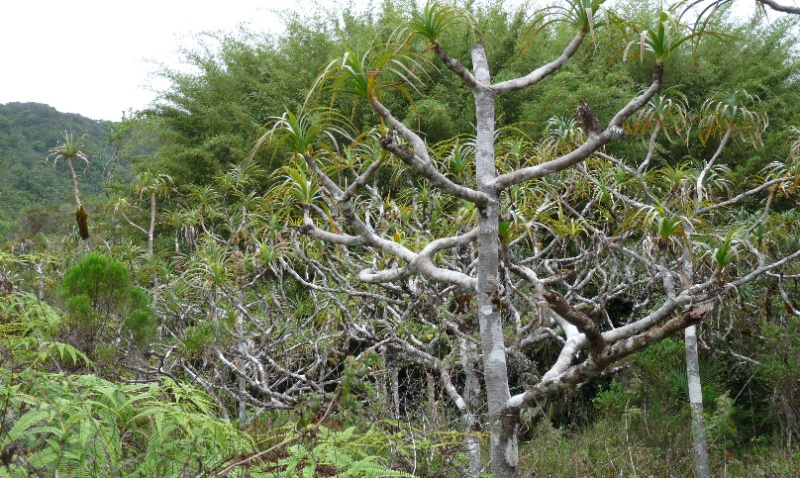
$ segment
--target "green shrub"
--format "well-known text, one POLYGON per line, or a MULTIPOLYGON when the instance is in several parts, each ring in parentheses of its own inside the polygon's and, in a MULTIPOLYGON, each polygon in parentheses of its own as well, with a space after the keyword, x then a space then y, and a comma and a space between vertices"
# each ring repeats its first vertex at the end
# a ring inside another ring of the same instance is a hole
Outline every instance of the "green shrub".
POLYGON ((69 329, 67 336, 71 342, 83 350, 90 353, 95 350, 96 343, 118 342, 120 338, 145 348, 155 337, 156 330, 146 293, 133 282, 130 272, 125 265, 107 256, 92 252, 66 271, 61 288, 67 311, 66 325, 69 329), (126 334, 122 337, 117 337, 120 327, 126 334))

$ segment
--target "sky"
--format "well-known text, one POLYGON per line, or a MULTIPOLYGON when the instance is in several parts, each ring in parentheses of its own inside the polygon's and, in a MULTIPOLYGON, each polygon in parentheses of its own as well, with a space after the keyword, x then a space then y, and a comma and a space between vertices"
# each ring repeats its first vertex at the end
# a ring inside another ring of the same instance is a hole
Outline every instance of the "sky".
MULTIPOLYGON (((12 102, 34 102, 47 104, 63 112, 78 113, 91 119, 120 121, 123 111, 142 109, 154 100, 157 88, 166 86, 153 75, 161 63, 174 66, 180 63, 179 46, 192 45, 193 34, 212 30, 235 31, 238 25, 244 24, 258 31, 282 32, 282 25, 277 11, 289 7, 300 10, 313 4, 305 0, 148 0, 126 1, 98 0, 3 0, 0 4, 0 18, 4 19, 0 32, 0 104, 12 102)), ((328 4, 336 6, 337 0, 324 0, 328 4)))
MULTIPOLYGON (((34 102, 47 104, 62 112, 77 113, 93 119, 119 121, 124 111, 143 109, 152 103, 159 89, 163 90, 167 85, 154 74, 162 64, 177 68, 180 64, 179 48, 192 46, 194 35, 206 31, 235 31, 240 24, 252 30, 280 33, 283 28, 278 11, 288 8, 298 12, 309 11, 317 2, 338 9, 350 4, 350 0, 149 0, 125 1, 99 0, 1 0, 0 17, 4 19, 0 34, 0 104, 12 102, 34 102)), ((358 7, 364 8, 370 0, 351 0, 358 7)))

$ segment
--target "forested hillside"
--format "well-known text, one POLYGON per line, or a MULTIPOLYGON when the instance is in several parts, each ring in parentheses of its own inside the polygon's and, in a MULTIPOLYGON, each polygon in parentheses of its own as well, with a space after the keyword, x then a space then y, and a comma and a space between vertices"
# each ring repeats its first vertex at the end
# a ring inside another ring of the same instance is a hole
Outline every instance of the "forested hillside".
POLYGON ((77 137, 87 135, 86 146, 92 153, 93 161, 86 169, 80 168, 85 192, 93 197, 99 195, 103 182, 116 173, 126 176, 125 165, 121 166, 115 157, 109 140, 111 122, 97 121, 76 114, 60 113, 50 106, 34 103, 10 103, 0 106, 0 174, 5 180, 0 183, 0 237, 9 234, 13 225, 21 226, 20 216, 25 211, 34 222, 46 216, 64 203, 71 196, 71 188, 66 165, 45 161, 50 149, 56 146, 64 137, 65 132, 70 131, 77 137))
POLYGON ((731 1, 672 4, 645 1, 561 0, 546 8, 497 2, 380 2, 361 14, 350 10, 287 16, 287 31, 278 37, 256 31, 207 34, 179 69, 162 72, 169 84, 152 106, 113 126, 59 113, 41 104, 0 106, 0 153, 10 182, 0 183, 3 213, 0 273, 0 476, 472 477, 800 477, 800 190, 800 12, 763 0, 761 13, 747 21, 730 17, 731 1))

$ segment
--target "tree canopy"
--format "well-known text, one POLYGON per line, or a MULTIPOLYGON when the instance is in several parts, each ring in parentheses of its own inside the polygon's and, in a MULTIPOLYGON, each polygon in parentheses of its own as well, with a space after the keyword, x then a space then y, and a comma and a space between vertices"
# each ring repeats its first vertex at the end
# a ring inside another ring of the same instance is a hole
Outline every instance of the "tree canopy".
MULTIPOLYGON (((0 378, 9 408, 0 433, 0 474, 73 473, 80 454, 95 472, 114 475, 307 476, 708 476, 720 469, 732 476, 791 475, 796 470, 798 390, 800 228, 797 223, 800 122, 796 15, 740 22, 727 16, 726 2, 668 5, 630 1, 609 8, 600 0, 572 0, 541 8, 500 3, 382 2, 363 14, 348 10, 291 17, 280 37, 252 32, 206 35, 201 48, 184 52, 188 69, 162 72, 170 83, 151 107, 110 128, 114 154, 137 174, 95 186, 81 178, 80 199, 92 210, 92 255, 66 229, 39 229, 35 242, 25 236, 38 212, 28 211, 0 254, 0 326, 4 339, 0 378), (85 445, 91 433, 103 437, 94 448, 85 445)), ((59 129, 38 155, 58 154, 69 138, 59 129)), ((60 174, 64 194, 70 192, 70 179, 60 174)), ((90 150, 90 172, 99 163, 90 150)))

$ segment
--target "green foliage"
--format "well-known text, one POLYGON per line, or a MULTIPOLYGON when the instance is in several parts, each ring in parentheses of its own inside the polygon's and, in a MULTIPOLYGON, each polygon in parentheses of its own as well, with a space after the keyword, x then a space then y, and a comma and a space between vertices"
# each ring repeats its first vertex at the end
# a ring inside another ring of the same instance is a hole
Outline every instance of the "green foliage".
POLYGON ((734 262, 737 255, 737 249, 736 244, 733 243, 733 231, 728 233, 725 239, 714 251, 714 259, 718 269, 721 271, 734 262))
POLYGON ((269 131, 261 136, 257 142, 252 154, 256 153, 259 147, 268 140, 272 141, 276 146, 284 146, 294 153, 313 156, 317 149, 327 149, 326 141, 330 141, 336 144, 336 134, 347 138, 347 121, 333 111, 325 110, 318 110, 297 115, 287 110, 281 117, 271 118, 269 131))
MULTIPOLYGON (((134 153, 140 168, 170 175, 178 186, 186 184, 207 184, 215 174, 224 173, 231 165, 239 163, 252 152, 253 142, 263 131, 262 127, 272 117, 279 116, 287 109, 298 111, 305 102, 306 94, 319 72, 330 59, 334 39, 317 28, 323 28, 322 21, 308 22, 298 19, 288 25, 286 35, 278 41, 253 32, 244 32, 239 35, 209 35, 201 39, 206 47, 198 51, 185 51, 185 61, 194 73, 167 70, 164 75, 171 85, 164 93, 153 110, 142 112, 129 119, 131 133, 121 139, 122 150, 134 153), (137 142, 147 146, 144 154, 135 154, 143 148, 133 147, 137 142), (136 135, 142 128, 151 131, 150 135, 136 135)), ((256 154, 255 162, 271 171, 275 166, 269 153, 256 154)))
POLYGON ((173 183, 172 177, 164 174, 156 174, 146 171, 134 177, 134 192, 141 197, 144 196, 157 195, 165 195, 170 189, 173 183))
POLYGON ((599 9, 605 2, 605 0, 570 0, 567 7, 562 7, 565 20, 580 31, 584 33, 590 33, 594 34, 595 27, 599 25, 596 16, 599 9))
MULTIPOLYGON (((692 215, 700 159, 709 157, 727 128, 734 126, 745 141, 732 144, 723 157, 730 170, 710 170, 712 192, 729 198, 751 182, 796 176, 798 143, 789 125, 800 123, 794 22, 739 26, 720 20, 708 25, 734 34, 724 42, 712 35, 689 51, 697 37, 656 5, 633 1, 624 6, 629 28, 622 39, 600 34, 602 1, 578 0, 539 13, 560 13, 566 24, 497 2, 428 3, 423 7, 386 1, 367 13, 319 13, 291 18, 285 34, 275 38, 250 32, 204 36, 200 50, 184 52, 188 69, 165 72, 170 85, 152 109, 137 113, 114 128, 115 154, 102 156, 104 133, 91 128, 36 123, 39 108, 0 107, 0 173, 13 180, 0 184, 0 235, 16 225, 18 233, 0 254, 0 269, 19 290, 41 289, 44 300, 58 282, 66 317, 25 291, 0 296, 0 346, 7 403, 0 444, 20 447, 5 474, 77 475, 116 476, 196 476, 248 453, 251 442, 216 417, 218 404, 231 413, 244 394, 248 418, 259 413, 251 408, 292 406, 301 426, 316 422, 335 386, 338 395, 327 427, 239 473, 246 475, 398 476, 413 469, 419 476, 457 476, 464 467, 463 433, 438 430, 421 413, 418 384, 409 384, 402 400, 408 419, 382 423, 388 402, 377 378, 388 372, 377 356, 353 358, 386 330, 442 359, 468 324, 448 324, 451 332, 440 333, 445 295, 420 295, 413 315, 392 319, 385 304, 409 291, 350 283, 351 270, 390 268, 392 257, 361 247, 348 252, 300 234, 303 207, 319 214, 316 226, 332 230, 339 213, 301 155, 308 155, 341 184, 349 184, 366 164, 380 160, 386 165, 362 199, 387 198, 366 212, 369 227, 414 250, 436 235, 472 227, 478 210, 448 199, 377 145, 376 120, 362 99, 378 98, 430 144, 433 162, 451 179, 470 186, 474 180, 471 100, 456 77, 419 59, 436 43, 469 68, 469 48, 476 39, 485 40, 495 81, 527 74, 530 67, 554 60, 578 30, 593 37, 567 66, 533 88, 498 100, 497 165, 501 173, 572 151, 586 136, 574 118, 575 106, 586 100, 604 122, 650 79, 642 62, 614 62, 613 52, 664 62, 669 96, 655 97, 626 127, 630 140, 608 144, 606 152, 637 158, 653 142, 653 160, 641 167, 642 181, 663 202, 623 203, 618 193, 642 201, 634 171, 607 161, 589 159, 583 175, 570 173, 510 188, 503 196, 500 235, 505 245, 529 240, 535 254, 556 248, 577 256, 587 247, 627 248, 630 241, 652 241, 657 247, 644 253, 674 255, 684 243, 700 247, 694 272, 719 269, 721 281, 747 267, 741 236, 747 233, 765 259, 798 248, 796 213, 775 214, 746 232, 738 224, 755 222, 758 197, 730 215, 696 222, 692 215), (61 161, 42 170, 44 156, 65 129, 87 137, 92 162, 81 178, 88 196, 98 196, 110 156, 130 159, 142 173, 133 185, 118 185, 131 203, 165 191, 154 254, 143 254, 142 236, 91 210, 108 255, 75 256, 60 222, 75 211, 57 208, 71 197, 61 161), (139 379, 169 374, 177 380, 149 386, 125 384, 133 372, 117 366, 121 355, 134 361, 139 379), (596 227, 630 231, 629 239, 605 245, 581 242, 596 227), (44 371, 93 367, 97 362, 119 383, 44 371), (588 220, 576 220, 566 206, 582 208, 588 220), (19 259, 20 250, 47 253, 19 259), (188 384, 200 383, 216 402, 188 384), (411 47, 407 57, 396 53, 400 44, 411 47), (351 131, 370 131, 353 140, 351 131), (260 136, 266 148, 252 148, 260 136), (395 28, 410 20, 410 31, 395 28), (33 206, 18 217, 16 208, 33 206)), ((796 476, 798 462, 775 444, 797 433, 798 325, 781 312, 797 306, 796 268, 784 267, 769 278, 720 297, 719 311, 703 327, 708 346, 700 366, 714 461, 735 476, 796 476), (757 358, 763 367, 747 371, 720 358, 728 349, 757 358)), ((558 404, 563 430, 542 424, 522 463, 531 476, 684 476, 692 474, 682 341, 672 338, 631 359, 626 370, 598 389, 591 384, 558 404)), ((608 291, 607 317, 585 309, 603 324, 640 316, 657 303, 608 291), (611 303, 625 303, 615 315, 611 303)), ((777 208, 792 209, 800 182, 787 180, 772 188, 777 208)), ((466 267, 475 254, 468 246, 455 257, 439 256, 449 268, 466 267)), ((625 270, 646 290, 654 271, 625 270)), ((444 405, 439 424, 458 422, 444 405)), ((517 310, 504 306, 509 332, 517 310)), ((600 261, 591 275, 610 273, 600 261)), ((522 308, 515 320, 530 320, 522 308)))
POLYGON ((625 412, 632 399, 631 395, 620 381, 613 380, 607 389, 599 391, 593 400, 594 405, 597 409, 602 410, 606 413, 612 415, 620 415, 625 412))
POLYGON ((132 335, 136 343, 145 347, 155 336, 155 323, 149 310, 149 301, 144 291, 133 283, 130 271, 121 263, 108 256, 93 253, 86 256, 65 272, 61 288, 62 294, 66 302, 67 316, 66 325, 71 328, 69 335, 87 350, 91 350, 97 341, 103 342, 111 339, 111 334, 116 332, 116 326, 121 323, 132 335))
POLYGON ((406 125, 415 130, 419 130, 429 142, 434 143, 447 140, 456 136, 457 128, 455 123, 450 113, 449 106, 434 98, 418 101, 414 106, 409 106, 407 115, 404 121, 406 125))
MULTIPOLYGON (((669 426, 654 420, 641 409, 630 409, 622 415, 609 414, 589 425, 575 429, 559 429, 543 424, 535 428, 536 439, 520 446, 522 477, 535 478, 548 476, 613 478, 621 476, 640 477, 694 476, 695 471, 692 457, 690 428, 684 422, 669 426), (652 446, 652 440, 657 437, 664 442, 664 446, 652 446)), ((744 478, 763 476, 782 478, 794 478, 800 468, 800 463, 790 450, 758 442, 751 447, 721 450, 725 442, 715 434, 712 443, 711 470, 719 470, 721 476, 744 478)), ((720 416, 719 420, 724 423, 725 419, 720 416)))
POLYGON ((379 462, 378 457, 371 455, 364 445, 369 444, 380 434, 373 429, 363 432, 357 432, 355 427, 350 427, 340 431, 334 431, 321 425, 317 430, 315 445, 311 450, 301 444, 289 446, 286 450, 289 454, 270 466, 271 469, 279 468, 278 472, 268 472, 262 476, 269 478, 289 477, 294 478, 319 476, 323 474, 340 478, 373 477, 413 477, 414 475, 400 471, 396 471, 379 462))
POLYGON ((84 476, 177 477, 191 469, 196 473, 234 453, 249 449, 252 445, 248 438, 214 415, 214 406, 202 392, 166 379, 161 383, 129 385, 114 384, 91 375, 73 375, 53 374, 29 370, 19 374, 9 374, 6 369, 0 378, 0 403, 4 403, 7 416, 0 441, 0 449, 14 449, 10 463, 0 470, 1 477, 35 476, 84 476))
POLYGON ((750 105, 759 103, 759 98, 743 90, 737 90, 730 93, 722 93, 713 98, 709 98, 702 106, 700 124, 698 130, 698 135, 704 144, 708 141, 709 137, 721 135, 727 130, 736 128, 755 145, 760 143, 762 135, 769 123, 766 114, 753 109, 750 105))
POLYGON ((735 411, 734 400, 725 393, 716 397, 714 409, 713 413, 707 414, 705 418, 707 438, 710 444, 720 450, 725 451, 730 443, 737 436, 737 427, 734 418, 735 411))
POLYGON ((64 131, 70 131, 77 136, 86 135, 86 145, 94 164, 84 170, 81 179, 83 193, 89 196, 98 194, 111 171, 117 166, 114 174, 123 178, 127 176, 127 163, 116 164, 112 162, 111 149, 108 142, 110 122, 92 120, 76 114, 61 113, 49 106, 33 103, 8 103, 0 106, 0 172, 6 180, 0 183, 0 237, 9 237, 14 232, 29 240, 36 234, 30 227, 50 229, 49 221, 38 221, 25 227, 22 221, 18 221, 23 212, 31 208, 36 214, 59 215, 54 221, 70 226, 74 221, 56 212, 59 205, 72 201, 72 184, 67 178, 69 174, 67 165, 60 161, 55 165, 45 163, 48 150, 64 139, 64 131))
POLYGON ((46 159, 52 159, 55 165, 60 158, 70 162, 76 159, 80 159, 85 165, 89 165, 89 161, 84 143, 86 136, 85 134, 77 139, 74 139, 74 135, 70 132, 65 132, 64 139, 56 146, 50 149, 46 159))
POLYGON ((673 92, 674 97, 663 94, 656 96, 648 102, 647 106, 640 110, 636 116, 636 120, 633 124, 633 128, 634 133, 641 133, 650 132, 652 129, 657 128, 664 131, 668 139, 671 139, 669 135, 671 129, 680 136, 686 134, 689 127, 688 122, 688 114, 685 96, 678 92, 673 92))
MULTIPOLYGON (((588 425, 558 430, 544 424, 536 428, 537 439, 526 446, 528 450, 522 453, 527 468, 565 476, 685 476, 693 473, 690 427, 685 366, 682 361, 684 346, 681 340, 667 339, 639 354, 628 369, 596 394, 592 402, 599 413, 588 425)), ((791 454, 766 444, 769 439, 762 436, 763 449, 743 439, 746 427, 753 426, 743 408, 753 406, 727 390, 738 383, 740 372, 718 357, 701 356, 700 371, 704 400, 706 429, 713 469, 726 469, 729 476, 773 476, 790 477, 796 472, 797 464, 791 454)), ((779 372, 781 383, 787 383, 788 376, 779 372)), ((743 386, 753 386, 748 379, 743 386)))
POLYGON ((410 21, 410 25, 412 36, 421 36, 427 43, 432 45, 438 43, 445 32, 455 25, 461 23, 466 23, 468 19, 463 11, 439 1, 427 1, 421 12, 415 15, 410 21))
POLYGON ((355 426, 343 426, 336 429, 322 426, 312 440, 302 441, 303 449, 298 451, 309 453, 331 450, 334 454, 343 454, 345 458, 336 465, 327 457, 320 458, 323 463, 333 467, 332 473, 336 471, 347 474, 334 476, 359 476, 358 473, 371 473, 382 472, 389 476, 445 477, 460 473, 464 468, 467 458, 464 452, 464 432, 428 429, 394 420, 375 420, 365 424, 363 418, 355 422, 355 426))
POLYGON ((756 371, 768 385, 769 395, 768 401, 771 409, 771 416, 781 424, 780 433, 788 439, 790 434, 797 434, 800 430, 800 426, 794 418, 795 411, 800 407, 800 317, 795 316, 788 319, 785 324, 775 323, 768 324, 762 329, 766 340, 761 344, 758 358, 764 364, 756 371))
MULTIPOLYGON (((691 454, 691 437, 687 425, 690 413, 687 402, 688 389, 684 361, 684 344, 680 340, 668 339, 639 354, 627 370, 598 392, 593 401, 599 413, 592 424, 559 437, 564 448, 557 450, 547 443, 553 436, 553 430, 544 430, 547 441, 531 445, 545 454, 543 461, 558 469, 565 470, 569 468, 555 463, 556 457, 574 450, 580 457, 571 465, 577 469, 597 467, 597 476, 628 475, 682 476, 685 463, 677 457, 691 454), (603 441, 603 448, 594 447, 589 443, 595 439, 603 441), (611 463, 618 454, 624 454, 628 459, 611 463), (658 456, 659 460, 647 460, 648 456, 658 456)), ((762 371, 771 370, 780 384, 792 383, 793 372, 784 369, 777 371, 765 363, 751 370, 727 361, 720 355, 700 355, 700 368, 707 436, 713 467, 729 469, 729 476, 753 476, 766 470, 773 470, 776 476, 792 476, 796 467, 790 454, 765 445, 772 439, 762 435, 758 438, 750 438, 756 426, 763 426, 764 416, 784 416, 777 411, 796 390, 791 385, 778 400, 775 394, 765 400, 757 398, 762 386, 758 377, 762 371), (763 448, 752 444, 753 439, 762 441, 763 448), (778 407, 765 415, 767 407, 778 407)), ((780 345, 792 347, 792 340, 780 345)), ((768 386, 768 395, 777 391, 768 386)), ((770 333, 779 330, 769 326, 770 333)), ((561 471, 569 477, 573 472, 561 471)), ((788 331, 780 328, 782 335, 788 331)))
POLYGON ((0 342, 7 353, 7 359, 14 364, 26 363, 31 367, 41 367, 47 369, 58 363, 77 366, 92 366, 91 362, 85 354, 71 345, 56 340, 62 320, 55 310, 29 293, 16 291, 12 293, 0 295, 0 342))
POLYGON ((663 64, 671 54, 687 41, 692 40, 698 43, 703 36, 711 36, 722 37, 718 33, 705 29, 692 29, 679 23, 679 20, 674 17, 670 11, 661 10, 657 16, 657 20, 654 27, 644 30, 640 30, 634 26, 633 30, 639 38, 628 43, 623 57, 633 59, 639 58, 642 62, 646 51, 653 54, 657 64, 663 64), (638 45, 638 51, 628 55, 631 47, 638 45))

